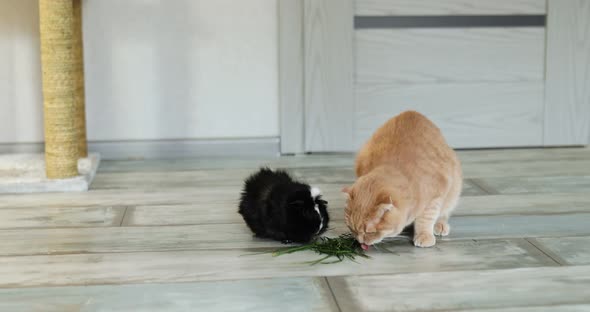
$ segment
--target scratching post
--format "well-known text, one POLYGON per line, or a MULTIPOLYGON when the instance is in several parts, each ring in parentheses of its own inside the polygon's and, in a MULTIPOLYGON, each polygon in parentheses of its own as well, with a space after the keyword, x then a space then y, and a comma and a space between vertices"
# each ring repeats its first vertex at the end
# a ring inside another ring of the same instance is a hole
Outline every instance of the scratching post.
POLYGON ((46 175, 51 179, 60 179, 78 176, 77 163, 80 153, 80 148, 79 144, 80 132, 77 128, 83 123, 76 119, 83 115, 76 107, 78 79, 76 79, 75 52, 74 43, 78 41, 74 37, 75 33, 74 10, 73 0, 39 0, 42 69, 44 118, 46 175))
POLYGON ((78 134, 77 143, 78 141, 78 153, 80 158, 86 158, 88 154, 86 135, 85 97, 84 65, 83 48, 82 15, 82 0, 73 0, 73 45, 74 67, 74 95, 75 117, 75 124, 78 134))
POLYGON ((0 155, 0 193, 73 192, 88 191, 97 171, 100 161, 100 155, 96 153, 88 154, 86 138, 85 97, 82 36, 82 0, 39 0, 42 75, 45 142, 45 154, 16 154, 0 155))

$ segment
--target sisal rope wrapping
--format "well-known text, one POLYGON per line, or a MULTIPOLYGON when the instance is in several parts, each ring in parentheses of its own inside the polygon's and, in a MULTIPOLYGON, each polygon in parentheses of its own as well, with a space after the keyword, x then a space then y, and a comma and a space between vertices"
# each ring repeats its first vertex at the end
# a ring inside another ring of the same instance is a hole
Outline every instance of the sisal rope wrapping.
POLYGON ((84 158, 88 156, 86 133, 85 99, 84 67, 83 46, 82 17, 82 5, 81 0, 73 0, 73 51, 74 73, 74 104, 76 112, 75 115, 75 126, 78 132, 78 136, 77 140, 78 144, 79 157, 84 158))
POLYGON ((79 136, 75 123, 76 109, 74 103, 74 67, 72 45, 73 47, 73 0, 39 0, 43 94, 45 145, 46 173, 48 178, 53 179, 67 178, 78 175, 77 166, 79 151, 77 140, 79 136))

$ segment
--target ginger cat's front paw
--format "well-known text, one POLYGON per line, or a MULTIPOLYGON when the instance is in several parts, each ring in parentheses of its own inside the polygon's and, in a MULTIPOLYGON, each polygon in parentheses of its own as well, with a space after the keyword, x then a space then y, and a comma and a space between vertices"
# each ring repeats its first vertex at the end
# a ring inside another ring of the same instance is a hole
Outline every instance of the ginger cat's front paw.
POLYGON ((417 247, 431 247, 435 245, 436 241, 436 239, 434 235, 430 233, 419 233, 414 236, 414 245, 417 247))
POLYGON ((450 232, 450 225, 446 222, 442 222, 440 221, 436 223, 434 227, 434 234, 440 236, 448 236, 450 232))

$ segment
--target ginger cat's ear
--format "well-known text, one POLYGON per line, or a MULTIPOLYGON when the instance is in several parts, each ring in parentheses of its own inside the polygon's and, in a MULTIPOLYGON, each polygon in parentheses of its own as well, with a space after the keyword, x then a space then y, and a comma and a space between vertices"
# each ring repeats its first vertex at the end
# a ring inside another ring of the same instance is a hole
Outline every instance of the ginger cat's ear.
POLYGON ((368 233, 373 233, 377 231, 376 227, 380 223, 381 223, 383 217, 387 212, 392 210, 394 208, 393 204, 389 203, 390 204, 380 204, 377 209, 377 210, 370 220, 366 223, 366 227, 365 231, 368 233))

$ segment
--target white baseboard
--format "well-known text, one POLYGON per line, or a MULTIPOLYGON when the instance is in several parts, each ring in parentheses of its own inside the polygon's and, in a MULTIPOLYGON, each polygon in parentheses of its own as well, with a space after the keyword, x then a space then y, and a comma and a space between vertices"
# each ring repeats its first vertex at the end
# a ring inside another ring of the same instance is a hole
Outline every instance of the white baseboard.
MULTIPOLYGON (((202 139, 188 140, 118 141, 105 141, 89 142, 89 151, 100 153, 102 159, 110 160, 117 159, 155 159, 178 158, 210 157, 223 156, 276 156, 280 154, 280 142, 278 137, 268 138, 230 139, 208 140, 200 140, 202 139)), ((6 144, 0 144, 0 154, 7 153, 36 153, 43 152, 44 148, 43 143, 10 143, 6 144)))

